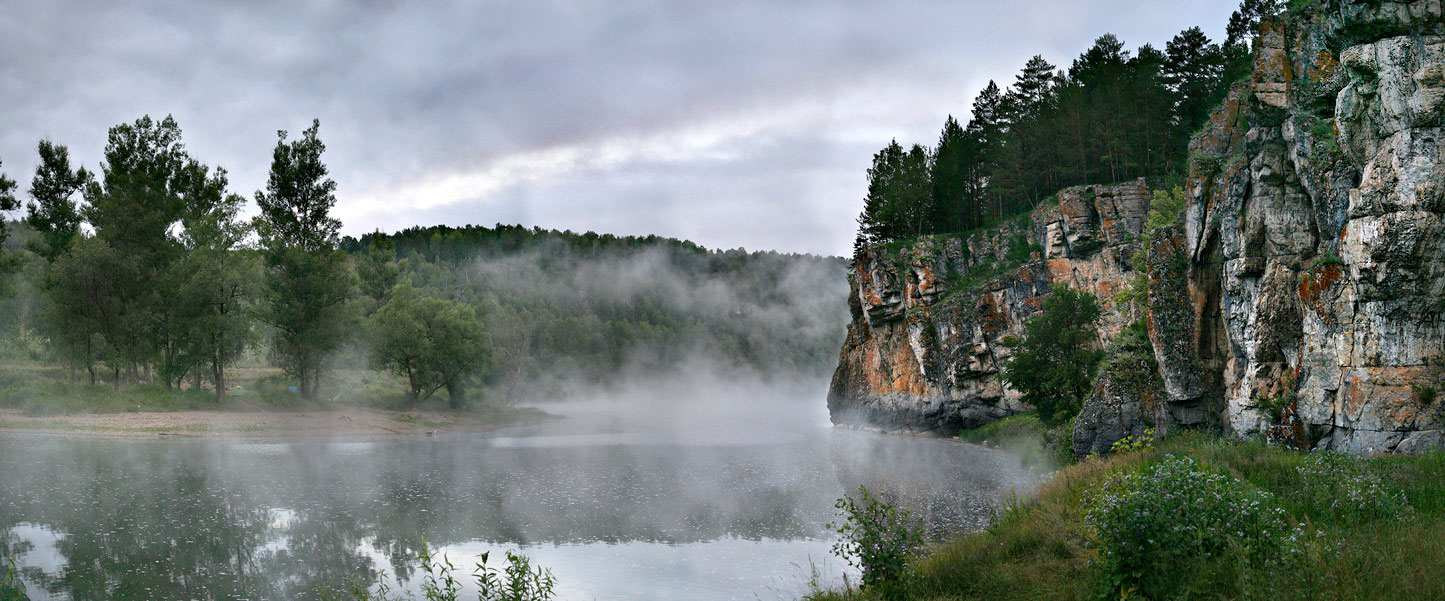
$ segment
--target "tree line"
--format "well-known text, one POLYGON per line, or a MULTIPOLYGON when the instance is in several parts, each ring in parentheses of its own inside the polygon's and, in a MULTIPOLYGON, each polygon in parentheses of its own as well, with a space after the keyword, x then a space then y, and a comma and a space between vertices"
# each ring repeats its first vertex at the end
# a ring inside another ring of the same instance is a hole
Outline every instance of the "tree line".
POLYGON ((173 118, 143 118, 111 128, 98 172, 73 165, 68 147, 44 139, 37 144, 38 164, 24 200, 15 181, 0 174, 0 210, 25 212, 10 228, 0 219, 0 338, 36 337, 45 357, 67 366, 73 380, 213 389, 218 403, 225 397, 228 370, 244 360, 281 367, 302 398, 318 398, 325 374, 339 366, 366 364, 401 375, 412 405, 443 391, 454 406, 464 404, 481 387, 514 400, 542 383, 554 388, 564 380, 598 384, 635 374, 636 368, 671 369, 699 354, 727 365, 774 373, 825 372, 844 323, 843 262, 833 258, 706 249, 677 239, 553 231, 519 226, 414 227, 392 234, 340 237, 341 222, 331 215, 337 187, 324 162, 318 121, 296 138, 279 131, 265 187, 251 197, 260 213, 250 220, 240 216, 249 199, 232 191, 225 169, 206 165, 191 155, 173 118))
POLYGON ((1215 44, 1199 27, 1186 28, 1167 43, 1162 51, 1147 43, 1131 53, 1114 34, 1102 35, 1064 70, 1037 55, 1029 60, 1006 89, 991 80, 973 101, 971 117, 965 125, 948 115, 935 146, 903 146, 895 139, 876 154, 867 173, 868 184, 856 244, 860 247, 932 234, 967 231, 1030 210, 1055 191, 1073 185, 1180 176, 1184 168, 1189 137, 1206 123, 1211 110, 1221 101, 1231 85, 1249 73, 1252 36, 1261 19, 1281 10, 1276 0, 1245 0, 1229 20, 1225 42, 1215 44))
MULTIPOLYGON (((330 216, 336 183, 327 176, 317 120, 295 140, 280 130, 266 187, 253 195, 261 213, 249 221, 239 216, 247 198, 231 191, 225 168, 207 166, 189 153, 176 120, 145 117, 109 129, 99 173, 72 166, 68 147, 44 139, 36 146, 39 157, 22 223, 32 232, 24 247, 35 257, 38 287, 44 302, 37 320, 52 353, 74 372, 84 372, 93 384, 108 374, 111 383, 155 381, 169 388, 210 380, 218 401, 225 397, 226 371, 257 338, 256 320, 269 326, 272 355, 297 384, 303 397, 313 397, 320 374, 320 359, 344 342, 355 277, 338 245, 339 221, 330 216)), ((5 265, 11 273, 24 262, 14 250, 6 252, 5 265)), ((8 182, 6 211, 20 208, 8 182)))

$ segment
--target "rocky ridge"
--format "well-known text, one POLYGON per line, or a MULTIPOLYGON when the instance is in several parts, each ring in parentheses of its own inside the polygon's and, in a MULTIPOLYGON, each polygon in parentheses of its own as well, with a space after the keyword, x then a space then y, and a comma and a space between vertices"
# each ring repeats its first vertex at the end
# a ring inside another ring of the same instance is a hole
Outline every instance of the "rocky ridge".
POLYGON ((1185 425, 1214 427, 1239 436, 1261 434, 1294 446, 1352 451, 1419 451, 1445 442, 1445 401, 1436 400, 1435 389, 1445 387, 1445 223, 1445 175, 1439 167, 1445 130, 1445 23, 1440 0, 1406 2, 1331 0, 1296 6, 1290 16, 1265 23, 1256 42, 1253 74, 1236 86, 1192 144, 1186 209, 1179 222, 1153 233, 1146 249, 1148 302, 1142 316, 1113 299, 1130 277, 1151 195, 1145 182, 1072 188, 1020 220, 989 231, 860 250, 850 277, 852 320, 828 398, 835 423, 947 431, 981 424, 1025 408, 997 376, 1008 354, 1002 339, 1018 333, 1054 282, 1094 291, 1106 307, 1099 344, 1109 344, 1127 324, 1146 317, 1154 377, 1120 378, 1104 369, 1074 431, 1076 452, 1100 451, 1124 435, 1185 425))

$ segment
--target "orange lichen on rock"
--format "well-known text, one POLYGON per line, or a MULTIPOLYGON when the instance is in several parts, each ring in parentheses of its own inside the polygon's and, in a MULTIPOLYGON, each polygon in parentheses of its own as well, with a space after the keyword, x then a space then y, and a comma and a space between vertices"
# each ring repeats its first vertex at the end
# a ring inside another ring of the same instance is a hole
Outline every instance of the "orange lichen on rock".
POLYGON ((1339 264, 1328 264, 1302 273, 1298 287, 1300 298, 1304 305, 1327 322, 1333 322, 1333 312, 1328 310, 1329 304, 1325 293, 1344 276, 1344 270, 1339 264))

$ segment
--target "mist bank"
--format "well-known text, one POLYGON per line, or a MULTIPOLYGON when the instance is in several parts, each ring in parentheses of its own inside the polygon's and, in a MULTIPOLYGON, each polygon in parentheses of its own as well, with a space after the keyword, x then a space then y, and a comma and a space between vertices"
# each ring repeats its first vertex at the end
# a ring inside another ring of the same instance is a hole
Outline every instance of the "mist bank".
POLYGON ((484 397, 512 401, 586 397, 589 389, 629 390, 711 378, 776 381, 822 381, 832 369, 847 321, 846 263, 841 258, 736 249, 712 251, 688 241, 652 236, 638 237, 498 225, 494 227, 415 227, 393 234, 374 233, 340 243, 362 266, 376 253, 396 257, 397 279, 408 281, 420 294, 470 305, 484 325, 491 356, 477 377, 484 397))
MULTIPOLYGON (((501 225, 492 228, 433 226, 339 240, 357 287, 340 348, 321 362, 320 399, 385 407, 407 407, 405 376, 377 360, 375 314, 387 303, 396 285, 406 283, 418 298, 443 300, 469 307, 483 337, 467 394, 480 402, 519 402, 587 397, 598 391, 670 390, 680 382, 745 380, 780 385, 806 382, 820 388, 832 368, 846 323, 846 264, 840 258, 741 250, 710 250, 684 240, 561 231, 501 225)), ((71 359, 55 341, 59 331, 44 280, 49 264, 30 249, 37 234, 22 222, 10 224, 9 253, 22 259, 23 267, 11 280, 11 294, 0 299, 0 358, 12 366, 29 365, 34 369, 13 371, 14 386, 1 386, 11 406, 42 414, 87 410, 109 412, 117 403, 89 403, 97 407, 43 407, 31 396, 77 396, 62 382, 36 391, 35 379, 64 380, 62 369, 71 359)), ((293 395, 278 372, 285 360, 271 349, 278 333, 259 317, 252 324, 227 392, 245 404, 286 406, 293 395)), ((193 399, 136 402, 142 410, 203 409, 209 406, 199 395, 193 399)), ((242 273, 260 288, 259 250, 242 247, 230 252, 255 267, 242 273)), ((262 299, 252 299, 243 310, 259 313, 262 299)), ((85 372, 69 371, 84 384, 85 372)), ((193 380, 178 388, 201 388, 193 380)))

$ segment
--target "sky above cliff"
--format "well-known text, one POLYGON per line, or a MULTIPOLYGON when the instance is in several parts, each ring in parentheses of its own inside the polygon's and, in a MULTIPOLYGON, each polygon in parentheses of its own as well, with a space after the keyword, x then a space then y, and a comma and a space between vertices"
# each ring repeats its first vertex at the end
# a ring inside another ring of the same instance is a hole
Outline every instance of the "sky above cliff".
POLYGON ((1131 49, 1147 42, 1159 47, 1181 29, 1198 25, 1217 41, 1236 2, 955 0, 942 2, 552 2, 260 1, 186 2, 9 0, 0 15, 0 150, 4 171, 28 189, 39 138, 70 145, 75 158, 92 169, 98 165, 108 127, 146 115, 174 114, 194 157, 229 169, 233 189, 248 196, 263 186, 278 128, 298 132, 319 117, 346 234, 414 225, 519 223, 550 228, 688 238, 710 247, 846 254, 850 249, 871 155, 891 139, 932 144, 947 114, 965 119, 973 97, 991 78, 1005 84, 1034 53, 1064 67, 1101 33, 1116 33, 1131 49))

